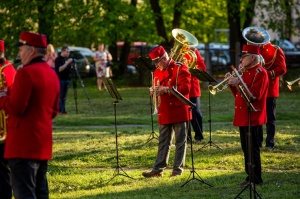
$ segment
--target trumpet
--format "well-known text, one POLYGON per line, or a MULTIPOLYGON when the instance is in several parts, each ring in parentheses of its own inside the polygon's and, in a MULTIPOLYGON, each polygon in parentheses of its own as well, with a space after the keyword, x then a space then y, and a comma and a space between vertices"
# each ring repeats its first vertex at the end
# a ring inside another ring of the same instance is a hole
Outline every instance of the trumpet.
POLYGON ((300 77, 292 81, 289 82, 287 81, 286 80, 287 86, 291 92, 292 90, 292 85, 297 82, 298 82, 299 87, 300 85, 300 77))
POLYGON ((227 81, 232 78, 236 76, 235 74, 232 74, 228 76, 222 81, 216 85, 215 86, 209 85, 208 88, 211 94, 215 95, 218 92, 220 92, 224 90, 228 87, 227 81))
MULTIPOLYGON (((220 92, 226 89, 227 87, 228 89, 228 83, 227 83, 229 79, 236 77, 238 75, 234 74, 236 73, 235 71, 234 73, 226 77, 225 78, 225 79, 216 85, 215 86, 209 85, 208 88, 211 94, 215 95, 218 92, 220 92)), ((242 67, 238 72, 237 70, 237 73, 241 73, 239 72, 243 71, 242 67)))
POLYGON ((157 115, 158 113, 158 105, 159 107, 158 103, 160 96, 157 96, 157 89, 159 85, 159 81, 157 78, 157 81, 155 81, 157 77, 153 78, 153 71, 152 73, 152 85, 153 93, 152 97, 153 107, 154 111, 153 111, 152 115, 157 115))

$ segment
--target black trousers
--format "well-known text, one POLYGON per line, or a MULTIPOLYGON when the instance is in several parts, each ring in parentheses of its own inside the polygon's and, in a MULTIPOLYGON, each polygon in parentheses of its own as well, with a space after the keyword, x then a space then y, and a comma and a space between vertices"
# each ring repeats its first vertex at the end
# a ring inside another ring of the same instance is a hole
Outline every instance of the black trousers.
POLYGON ((262 177, 262 170, 261 166, 260 149, 261 139, 262 135, 260 134, 262 133, 260 130, 261 126, 251 126, 250 129, 250 135, 253 143, 248 143, 248 126, 242 126, 244 127, 239 127, 240 133, 240 137, 241 145, 244 155, 245 172, 246 172, 248 176, 247 175, 246 180, 249 180, 249 175, 250 175, 249 171, 250 161, 248 151, 248 144, 252 144, 252 164, 253 172, 254 176, 253 177, 254 183, 258 184, 263 182, 262 177))
MULTIPOLYGON (((195 134, 194 139, 197 140, 203 140, 203 129, 202 114, 200 108, 200 97, 191 97, 190 100, 192 103, 196 104, 196 108, 195 106, 192 110, 192 115, 191 126, 193 127, 195 134)), ((188 131, 188 135, 191 139, 191 128, 189 128, 188 131)))
POLYGON ((3 199, 11 199, 12 197, 12 190, 10 182, 10 170, 8 166, 8 161, 2 157, 4 157, 4 150, 5 144, 0 144, 0 198, 3 199))

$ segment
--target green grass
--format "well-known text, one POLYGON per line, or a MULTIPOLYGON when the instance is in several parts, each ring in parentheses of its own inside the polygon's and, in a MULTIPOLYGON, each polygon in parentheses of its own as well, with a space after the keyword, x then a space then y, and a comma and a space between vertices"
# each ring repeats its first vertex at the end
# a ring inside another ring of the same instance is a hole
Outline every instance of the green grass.
MULTIPOLYGON (((144 171, 150 171, 154 163, 157 150, 157 140, 154 139, 146 143, 152 132, 149 90, 145 87, 137 88, 117 87, 123 99, 116 104, 119 160, 122 170, 117 170, 115 127, 114 106, 114 101, 106 91, 98 92, 94 80, 87 79, 83 81, 88 83, 85 88, 92 105, 91 107, 83 89, 79 86, 77 90, 77 114, 72 88, 70 88, 67 101, 67 107, 68 115, 59 115, 54 120, 54 135, 53 158, 49 163, 48 177, 50 192, 50 198, 59 199, 68 199, 129 198, 143 199, 194 198, 214 199, 233 198, 242 190, 238 185, 245 177, 242 151, 240 146, 238 128, 232 125, 234 100, 229 90, 218 93, 214 96, 208 94, 208 90, 202 89, 201 105, 203 116, 204 134, 205 140, 200 144, 193 144, 193 154, 196 178, 204 181, 193 180, 181 187, 188 180, 192 166, 190 144, 187 150, 185 169, 182 177, 170 178, 174 155, 174 148, 171 149, 169 165, 162 178, 148 179, 143 178, 141 174, 144 171), (209 140, 209 108, 211 108, 211 117, 212 123, 211 130, 212 142, 222 149, 207 144, 209 140), (114 174, 128 174, 129 177, 123 176, 114 174), (213 186, 209 187, 205 182, 213 186)), ((299 198, 300 192, 299 168, 300 164, 299 145, 299 122, 300 92, 296 88, 294 92, 289 92, 282 88, 283 91, 277 101, 277 118, 276 149, 271 152, 263 148, 261 153, 264 184, 255 188, 262 198, 277 199, 290 199, 299 198)), ((157 116, 153 116, 154 132, 158 134, 157 116)), ((242 194, 241 198, 249 198, 249 188, 242 194)))

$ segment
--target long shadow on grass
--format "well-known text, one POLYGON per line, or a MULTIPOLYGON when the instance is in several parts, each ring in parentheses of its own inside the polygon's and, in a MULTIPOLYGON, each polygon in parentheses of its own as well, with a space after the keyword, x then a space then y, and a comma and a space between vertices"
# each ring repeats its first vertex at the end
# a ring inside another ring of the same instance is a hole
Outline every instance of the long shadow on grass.
MULTIPOLYGON (((193 198, 210 199, 233 198, 239 194, 242 189, 239 185, 245 177, 245 172, 237 172, 228 174, 223 172, 219 172, 203 179, 206 182, 214 186, 210 187, 196 180, 192 180, 184 186, 180 187, 187 181, 187 171, 184 176, 171 179, 167 176, 163 176, 162 178, 147 179, 139 176, 137 177, 129 173, 129 175, 135 178, 134 180, 122 177, 116 178, 108 184, 106 180, 101 180, 100 185, 98 182, 81 185, 80 190, 85 190, 91 192, 98 192, 100 187, 102 194, 90 194, 86 191, 84 196, 76 197, 72 197, 75 199, 93 199, 98 198, 113 199, 117 198, 126 199, 161 199, 159 198, 168 199, 180 198, 187 199, 193 198)), ((297 198, 300 192, 297 188, 299 185, 299 178, 294 176, 297 172, 285 174, 285 173, 270 172, 270 173, 263 173, 264 185, 256 186, 256 190, 263 199, 288 199, 297 198)), ((242 198, 248 198, 250 189, 248 187, 241 195, 242 198)), ((67 190, 64 193, 71 191, 67 190)))

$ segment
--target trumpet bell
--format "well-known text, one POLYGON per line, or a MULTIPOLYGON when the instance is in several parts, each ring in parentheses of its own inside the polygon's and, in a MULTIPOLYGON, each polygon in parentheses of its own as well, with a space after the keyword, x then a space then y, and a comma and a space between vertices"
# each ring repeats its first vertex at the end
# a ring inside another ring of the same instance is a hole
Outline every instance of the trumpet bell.
POLYGON ((248 44, 259 45, 263 45, 269 42, 270 40, 270 36, 268 32, 262 28, 258 27, 247 27, 242 31, 242 35, 245 40, 246 40, 248 44))
POLYGON ((217 91, 216 87, 215 87, 211 85, 208 86, 209 92, 213 95, 214 95, 218 92, 217 91))

